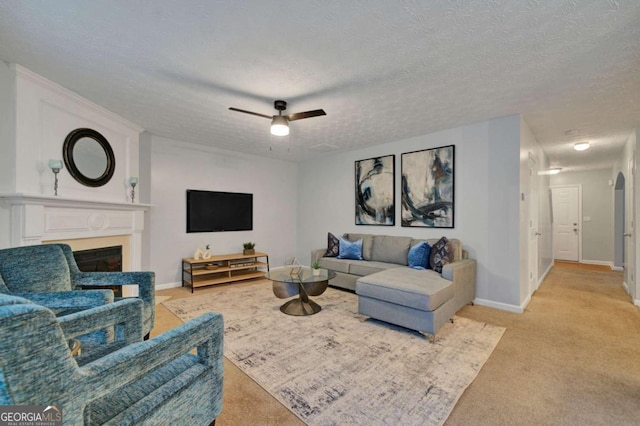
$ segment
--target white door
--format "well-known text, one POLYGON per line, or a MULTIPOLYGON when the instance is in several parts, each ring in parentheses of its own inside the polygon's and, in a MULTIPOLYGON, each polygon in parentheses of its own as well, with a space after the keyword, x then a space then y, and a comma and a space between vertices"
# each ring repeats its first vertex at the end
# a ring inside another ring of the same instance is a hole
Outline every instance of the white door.
POLYGON ((529 220, 529 227, 528 231, 529 237, 529 294, 531 295, 537 289, 538 281, 538 239, 540 235, 538 227, 539 196, 538 193, 538 168, 536 159, 530 153, 529 158, 529 220))
POLYGON ((579 261, 580 220, 579 213, 579 197, 580 195, 578 186, 567 186, 565 187, 556 187, 552 188, 552 197, 554 221, 553 227, 554 237, 553 243, 554 249, 554 258, 558 260, 579 261))

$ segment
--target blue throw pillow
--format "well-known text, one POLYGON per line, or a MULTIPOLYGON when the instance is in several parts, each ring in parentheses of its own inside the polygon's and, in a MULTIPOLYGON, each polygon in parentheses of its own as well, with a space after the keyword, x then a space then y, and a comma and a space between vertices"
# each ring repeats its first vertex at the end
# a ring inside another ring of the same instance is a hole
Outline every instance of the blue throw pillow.
POLYGON ((363 260, 362 253, 362 247, 363 241, 362 239, 352 242, 342 237, 339 237, 339 254, 336 258, 342 259, 363 260))
POLYGON ((410 248, 408 255, 408 266, 414 269, 427 269, 429 265, 429 258, 431 247, 427 242, 420 242, 410 248))

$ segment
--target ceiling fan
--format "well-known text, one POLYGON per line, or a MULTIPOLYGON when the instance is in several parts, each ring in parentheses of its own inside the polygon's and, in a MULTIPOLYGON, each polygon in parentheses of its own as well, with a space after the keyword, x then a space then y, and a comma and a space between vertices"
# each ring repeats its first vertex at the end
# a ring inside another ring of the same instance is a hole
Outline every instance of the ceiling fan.
POLYGON ((274 115, 272 116, 231 107, 228 109, 235 111, 249 114, 270 119, 272 120, 271 129, 271 134, 279 136, 285 136, 289 134, 289 128, 288 123, 291 121, 326 115, 325 111, 321 109, 285 115, 282 115, 282 111, 286 109, 287 105, 286 101, 280 100, 276 100, 274 103, 274 108, 278 111, 278 115, 274 115))

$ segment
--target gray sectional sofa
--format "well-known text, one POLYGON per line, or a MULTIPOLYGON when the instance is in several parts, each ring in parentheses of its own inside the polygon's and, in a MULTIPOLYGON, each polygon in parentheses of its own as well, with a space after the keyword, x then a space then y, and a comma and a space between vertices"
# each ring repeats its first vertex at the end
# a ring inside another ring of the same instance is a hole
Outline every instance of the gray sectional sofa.
POLYGON ((460 309, 475 298, 475 287, 476 261, 469 258, 463 247, 459 239, 449 239, 450 247, 453 251, 453 262, 444 265, 441 274, 431 269, 417 270, 409 267, 407 261, 409 249, 420 241, 427 241, 432 247, 438 239, 414 239, 410 237, 363 234, 343 234, 350 241, 363 240, 362 251, 363 260, 340 259, 333 257, 324 257, 326 249, 313 250, 311 254, 311 262, 318 262, 322 268, 334 271, 337 276, 328 283, 332 286, 354 291, 358 296, 358 305, 359 313, 376 319, 433 335, 460 309))

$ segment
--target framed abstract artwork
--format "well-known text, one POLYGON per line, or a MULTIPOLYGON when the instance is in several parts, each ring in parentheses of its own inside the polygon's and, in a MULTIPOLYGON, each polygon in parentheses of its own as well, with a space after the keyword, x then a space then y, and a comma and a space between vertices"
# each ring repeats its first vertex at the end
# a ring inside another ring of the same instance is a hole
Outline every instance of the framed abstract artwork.
POLYGON ((395 226, 395 154, 368 159, 355 161, 355 225, 372 225, 395 226))
POLYGON ((454 163, 455 145, 405 153, 401 157, 401 226, 406 227, 453 228, 455 207, 454 202, 454 163))

